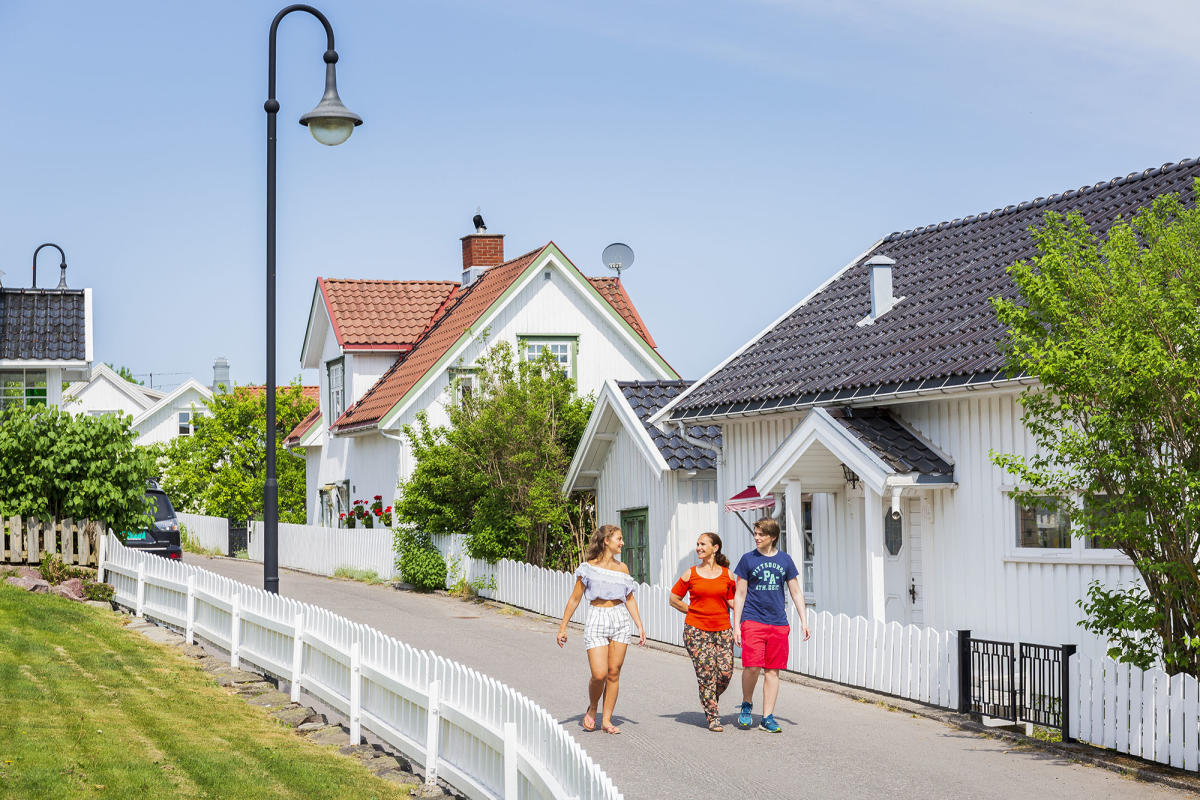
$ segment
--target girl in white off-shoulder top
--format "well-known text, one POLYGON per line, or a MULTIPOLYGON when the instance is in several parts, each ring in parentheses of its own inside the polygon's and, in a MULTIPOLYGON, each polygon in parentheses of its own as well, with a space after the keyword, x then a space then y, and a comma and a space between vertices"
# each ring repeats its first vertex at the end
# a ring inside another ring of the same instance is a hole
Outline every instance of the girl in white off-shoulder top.
POLYGON ((626 565, 617 560, 623 546, 623 536, 618 526, 604 524, 591 536, 585 562, 575 571, 576 583, 567 603, 557 637, 560 648, 567 642, 567 624, 581 601, 586 598, 590 604, 584 635, 591 675, 588 687, 590 704, 580 723, 588 731, 596 729, 596 715, 602 694, 604 699, 601 726, 606 733, 617 734, 621 731, 611 721, 618 693, 620 673, 631 636, 631 624, 637 627, 640 646, 644 645, 646 636, 633 592, 636 586, 626 565))

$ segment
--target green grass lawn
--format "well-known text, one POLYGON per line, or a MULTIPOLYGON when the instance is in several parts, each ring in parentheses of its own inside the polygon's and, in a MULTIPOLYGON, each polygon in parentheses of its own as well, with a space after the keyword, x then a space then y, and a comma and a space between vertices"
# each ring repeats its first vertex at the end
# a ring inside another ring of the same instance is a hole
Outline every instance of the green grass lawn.
POLYGON ((34 798, 223 798, 230 800, 269 798, 351 798, 355 800, 408 797, 408 791, 373 776, 356 762, 306 740, 222 688, 179 651, 152 643, 123 627, 117 616, 54 596, 37 595, 0 584, 0 798, 27 800, 34 798))

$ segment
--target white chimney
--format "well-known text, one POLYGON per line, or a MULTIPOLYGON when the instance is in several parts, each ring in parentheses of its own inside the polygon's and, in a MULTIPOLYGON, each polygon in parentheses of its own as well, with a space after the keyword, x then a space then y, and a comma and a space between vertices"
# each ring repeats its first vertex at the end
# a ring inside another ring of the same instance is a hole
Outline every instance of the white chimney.
POLYGON ((858 325, 864 325, 871 324, 905 298, 893 296, 893 267, 897 262, 893 259, 880 255, 876 255, 867 260, 866 264, 870 271, 870 284, 871 310, 868 316, 861 320, 858 325))
POLYGON ((226 391, 231 390, 229 361, 224 357, 219 357, 214 360, 213 371, 213 379, 212 390, 215 394, 221 391, 219 387, 223 385, 226 391))

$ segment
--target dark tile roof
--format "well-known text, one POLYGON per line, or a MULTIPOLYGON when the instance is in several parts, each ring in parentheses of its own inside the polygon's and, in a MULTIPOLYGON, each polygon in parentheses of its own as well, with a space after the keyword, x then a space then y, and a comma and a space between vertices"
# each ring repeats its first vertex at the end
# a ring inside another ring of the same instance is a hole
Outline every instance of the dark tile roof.
POLYGON ((0 289, 0 359, 13 360, 66 360, 79 361, 86 359, 86 334, 85 295, 84 290, 0 289))
MULTIPOLYGON (((676 380, 672 381, 660 380, 656 381, 622 381, 617 384, 626 400, 640 419, 671 469, 715 469, 716 454, 713 450, 694 445, 686 441, 675 431, 668 435, 647 422, 649 418, 690 385, 692 381, 676 380)), ((692 426, 687 429, 689 437, 708 443, 718 449, 722 443, 720 428, 716 426, 692 426)))
POLYGON ((890 235, 705 380, 672 411, 674 417, 759 411, 925 388, 949 387, 1003 378, 1003 360, 997 346, 1004 332, 989 302, 995 296, 1014 297, 1016 292, 1005 271, 1014 262, 1033 257, 1037 251, 1028 229, 1040 223, 1046 212, 1079 212, 1096 233, 1104 232, 1118 216, 1127 220, 1161 193, 1182 192, 1190 199, 1193 180, 1200 175, 1200 162, 1188 160, 985 213, 890 235), (879 255, 893 259, 894 296, 906 298, 870 325, 857 325, 870 311, 868 258, 879 255))
POLYGON ((836 408, 829 411, 834 419, 867 445, 897 472, 904 473, 915 472, 933 476, 953 477, 953 467, 937 454, 913 432, 901 424, 887 410, 876 408, 836 408))

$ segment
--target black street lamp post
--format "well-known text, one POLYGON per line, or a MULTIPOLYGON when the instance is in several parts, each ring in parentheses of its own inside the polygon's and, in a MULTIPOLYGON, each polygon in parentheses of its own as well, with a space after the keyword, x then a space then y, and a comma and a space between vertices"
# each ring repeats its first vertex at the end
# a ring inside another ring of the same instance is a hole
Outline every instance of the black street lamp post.
POLYGON ((304 11, 316 17, 324 27, 327 38, 327 48, 323 57, 326 67, 325 93, 317 106, 299 119, 300 124, 306 125, 319 143, 331 146, 340 144, 349 138, 355 127, 362 124, 362 119, 344 106, 337 94, 335 66, 338 58, 335 48, 333 30, 327 18, 315 8, 300 3, 282 9, 271 23, 269 37, 269 77, 268 98, 264 105, 267 117, 266 296, 266 477, 264 487, 264 589, 278 594, 278 484, 276 474, 276 342, 275 334, 276 276, 276 126, 279 104, 276 98, 276 38, 278 26, 283 18, 294 11, 304 11))
POLYGON ((51 242, 40 244, 33 253, 32 266, 32 288, 37 288, 37 258, 40 251, 47 247, 54 247, 60 254, 60 280, 57 289, 64 289, 68 288, 65 280, 65 274, 67 266, 64 250, 58 245, 51 242))

